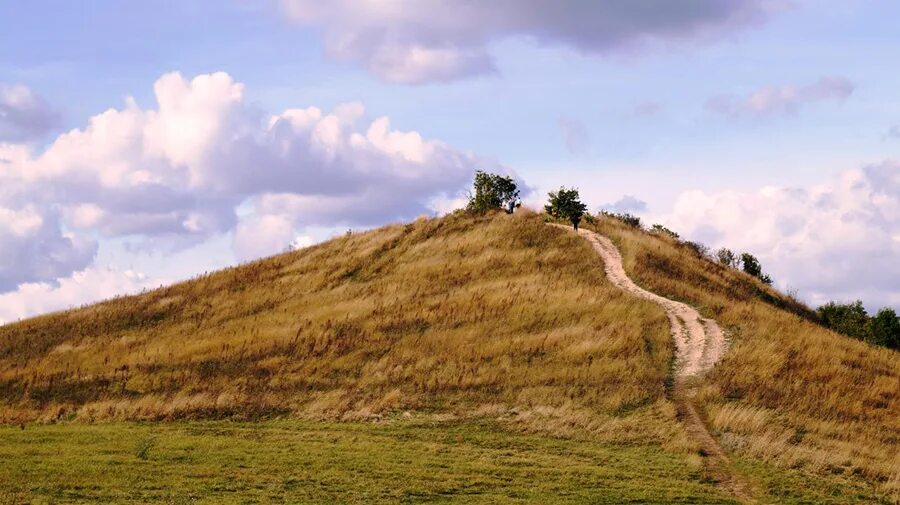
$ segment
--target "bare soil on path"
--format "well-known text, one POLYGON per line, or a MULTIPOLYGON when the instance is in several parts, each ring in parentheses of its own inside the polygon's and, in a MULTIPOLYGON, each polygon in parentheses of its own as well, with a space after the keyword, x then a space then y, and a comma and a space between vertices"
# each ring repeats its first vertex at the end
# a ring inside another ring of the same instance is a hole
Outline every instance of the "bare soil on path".
MULTIPOLYGON (((640 287, 627 276, 619 250, 608 237, 581 228, 577 233, 590 242, 603 261, 606 275, 613 285, 635 296, 657 303, 665 310, 670 322, 671 334, 676 346, 676 359, 674 375, 673 401, 689 436, 699 444, 707 474, 738 500, 744 503, 757 503, 750 487, 731 467, 731 463, 727 455, 711 434, 693 399, 697 386, 703 375, 720 360, 727 348, 727 340, 715 320, 703 318, 696 309, 686 304, 663 297, 640 287)), ((558 227, 567 229, 569 227, 553 224, 558 227)))

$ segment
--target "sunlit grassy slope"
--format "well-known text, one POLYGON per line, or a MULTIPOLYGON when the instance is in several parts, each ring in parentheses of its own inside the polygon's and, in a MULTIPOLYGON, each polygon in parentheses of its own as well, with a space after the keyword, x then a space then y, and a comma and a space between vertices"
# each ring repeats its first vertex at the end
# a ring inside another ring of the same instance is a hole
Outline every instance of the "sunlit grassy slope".
MULTIPOLYGON (((673 351, 663 310, 612 288, 605 278, 599 258, 582 237, 545 225, 543 216, 526 212, 479 217, 459 214, 345 236, 317 246, 222 271, 156 291, 0 327, 0 422, 0 460, 14 463, 0 465, 0 500, 75 502, 175 502, 193 496, 221 504, 236 485, 235 501, 360 502, 422 501, 588 503, 730 503, 730 499, 703 475, 698 448, 686 437, 668 395, 673 351)), ((809 321, 809 310, 755 280, 702 259, 682 245, 601 218, 596 227, 620 245, 629 273, 644 287, 693 304, 728 330, 734 344, 699 393, 713 430, 764 503, 863 503, 898 500, 900 359, 897 354, 834 334, 809 321)))
POLYGON ((276 415, 353 419, 413 410, 473 415, 515 413, 520 419, 539 418, 542 427, 635 430, 637 436, 671 436, 668 422, 648 423, 644 417, 671 420, 673 413, 665 397, 665 381, 672 352, 665 316, 656 306, 623 294, 605 282, 600 261, 583 240, 543 225, 539 215, 526 214, 479 218, 459 215, 387 227, 213 274, 175 286, 82 309, 34 319, 0 328, 0 395, 3 419, 159 419, 227 417, 254 418, 276 415), (632 423, 623 415, 637 410, 646 415, 632 423))
POLYGON ((732 347, 708 378, 699 396, 723 445, 741 455, 793 468, 805 468, 832 474, 859 475, 900 499, 900 353, 871 345, 833 333, 810 320, 815 316, 800 304, 746 274, 720 266, 671 240, 639 231, 612 219, 600 219, 594 228, 612 238, 622 251, 626 269, 639 284, 660 294, 693 304, 707 317, 715 318, 731 335, 732 347))

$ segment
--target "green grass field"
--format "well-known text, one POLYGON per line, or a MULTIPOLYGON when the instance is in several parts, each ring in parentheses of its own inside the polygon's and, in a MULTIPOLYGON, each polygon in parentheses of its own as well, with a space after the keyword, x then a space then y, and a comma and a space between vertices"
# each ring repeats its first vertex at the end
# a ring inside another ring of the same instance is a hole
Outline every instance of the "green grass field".
MULTIPOLYGON (((577 438, 557 438, 507 430, 500 423, 412 420, 371 423, 332 423, 309 421, 135 423, 36 425, 0 428, 0 503, 525 503, 735 503, 704 478, 696 460, 678 451, 669 451, 655 445, 615 445, 577 438)), ((773 503, 871 503, 873 497, 857 485, 754 464, 740 467, 773 494, 773 503)))

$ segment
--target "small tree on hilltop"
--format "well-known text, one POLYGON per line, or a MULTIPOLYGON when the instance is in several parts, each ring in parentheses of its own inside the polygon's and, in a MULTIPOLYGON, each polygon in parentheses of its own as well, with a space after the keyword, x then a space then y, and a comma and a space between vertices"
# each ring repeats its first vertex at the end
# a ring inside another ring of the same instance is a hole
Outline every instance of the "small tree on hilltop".
POLYGON ((561 187, 558 191, 549 193, 549 202, 545 207, 545 211, 551 216, 558 219, 567 219, 572 223, 575 230, 578 231, 578 226, 587 208, 585 204, 581 202, 578 190, 574 188, 568 189, 561 187))
POLYGON ((469 200, 467 206, 468 211, 482 214, 492 209, 502 208, 508 213, 512 213, 514 209, 520 205, 518 198, 519 190, 512 177, 489 173, 480 170, 476 172, 473 188, 473 192, 469 194, 469 200))

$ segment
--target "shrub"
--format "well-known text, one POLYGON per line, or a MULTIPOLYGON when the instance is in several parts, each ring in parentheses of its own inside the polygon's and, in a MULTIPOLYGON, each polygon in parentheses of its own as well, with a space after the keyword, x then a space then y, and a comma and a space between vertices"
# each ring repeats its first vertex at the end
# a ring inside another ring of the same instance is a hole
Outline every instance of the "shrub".
POLYGON ((702 243, 690 241, 686 241, 681 244, 691 250, 694 255, 700 258, 708 258, 710 254, 709 247, 702 243))
POLYGON ((896 350, 900 350, 900 319, 895 311, 891 308, 885 307, 878 311, 868 322, 868 336, 871 343, 896 350))
POLYGON ((679 238, 679 234, 673 231, 662 225, 657 223, 652 225, 650 231, 655 234, 669 237, 676 240, 679 238))
POLYGON ((737 269, 739 265, 739 260, 735 253, 729 249, 724 247, 719 249, 715 253, 715 257, 718 262, 723 265, 728 267, 737 269))
POLYGON ((618 220, 623 223, 633 228, 642 229, 642 224, 640 218, 629 213, 616 213, 605 211, 601 211, 601 214, 607 217, 618 220))
POLYGON ((865 340, 867 335, 868 315, 861 301, 861 300, 846 304, 841 304, 834 302, 830 302, 818 308, 817 312, 823 324, 827 327, 842 334, 856 338, 861 340, 865 340))

